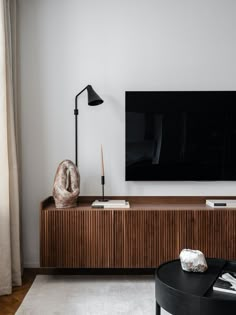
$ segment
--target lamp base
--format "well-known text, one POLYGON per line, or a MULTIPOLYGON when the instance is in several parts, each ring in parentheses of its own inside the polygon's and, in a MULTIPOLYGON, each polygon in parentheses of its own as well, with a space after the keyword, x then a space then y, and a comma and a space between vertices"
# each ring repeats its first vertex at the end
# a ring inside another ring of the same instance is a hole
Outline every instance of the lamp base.
POLYGON ((98 201, 106 202, 110 200, 104 198, 104 189, 105 181, 105 177, 103 174, 101 177, 102 191, 102 199, 98 201))

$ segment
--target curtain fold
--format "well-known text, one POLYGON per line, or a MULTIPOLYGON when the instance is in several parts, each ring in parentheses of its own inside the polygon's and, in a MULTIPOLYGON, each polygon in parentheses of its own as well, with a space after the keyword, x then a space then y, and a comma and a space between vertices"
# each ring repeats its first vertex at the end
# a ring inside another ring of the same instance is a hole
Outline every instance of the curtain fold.
POLYGON ((19 196, 18 168, 16 142, 17 113, 16 84, 16 0, 0 0, 0 295, 12 293, 12 285, 21 285, 20 239, 20 219, 19 196))

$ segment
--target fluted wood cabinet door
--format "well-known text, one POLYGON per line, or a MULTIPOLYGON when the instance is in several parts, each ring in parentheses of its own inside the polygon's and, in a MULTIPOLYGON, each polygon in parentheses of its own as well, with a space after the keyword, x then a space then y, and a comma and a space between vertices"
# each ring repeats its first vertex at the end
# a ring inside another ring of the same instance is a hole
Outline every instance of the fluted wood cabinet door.
POLYGON ((236 211, 229 209, 216 209, 213 211, 194 211, 194 231, 193 236, 194 248, 201 250, 207 257, 223 258, 229 260, 236 260, 236 211))
POLYGON ((179 258, 179 254, 183 248, 197 249, 202 251, 206 257, 212 257, 232 260, 236 260, 236 211, 228 210, 193 210, 169 210, 149 211, 145 210, 129 211, 116 211, 114 214, 114 263, 115 267, 124 268, 154 268, 167 261, 179 258))
POLYGON ((154 268, 160 265, 160 263, 173 259, 178 258, 180 248, 181 248, 185 245, 190 245, 188 236, 187 227, 193 224, 192 217, 187 215, 185 212, 167 211, 152 211, 138 210, 136 211, 116 211, 114 214, 114 238, 115 250, 114 259, 115 267, 136 268, 154 268))
POLYGON ((63 210, 43 210, 41 218, 41 267, 84 268, 109 268, 113 266, 113 235, 112 212, 100 210, 98 211, 86 211, 80 210, 67 209, 63 210))

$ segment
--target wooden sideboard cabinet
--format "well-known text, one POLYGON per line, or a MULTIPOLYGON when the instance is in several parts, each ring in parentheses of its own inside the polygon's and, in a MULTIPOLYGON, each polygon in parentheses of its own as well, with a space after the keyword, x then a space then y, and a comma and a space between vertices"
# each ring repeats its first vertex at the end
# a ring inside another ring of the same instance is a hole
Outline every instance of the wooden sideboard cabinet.
POLYGON ((52 197, 42 202, 40 212, 40 255, 41 267, 74 268, 155 268, 165 261, 176 259, 183 248, 199 249, 208 257, 223 258, 229 260, 236 260, 236 209, 214 209, 205 205, 205 198, 217 199, 214 197, 119 197, 123 199, 128 199, 131 205, 131 209, 93 209, 89 206, 96 197, 79 197, 78 207, 67 209, 56 209, 52 197))

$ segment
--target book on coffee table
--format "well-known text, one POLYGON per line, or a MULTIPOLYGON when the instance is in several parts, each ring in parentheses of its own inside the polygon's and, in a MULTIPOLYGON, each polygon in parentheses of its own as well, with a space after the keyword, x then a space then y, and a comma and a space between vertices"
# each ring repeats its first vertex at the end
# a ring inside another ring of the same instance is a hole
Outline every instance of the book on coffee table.
POLYGON ((218 278, 213 286, 213 290, 222 292, 236 294, 236 272, 227 271, 223 271, 218 278))

